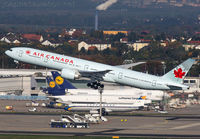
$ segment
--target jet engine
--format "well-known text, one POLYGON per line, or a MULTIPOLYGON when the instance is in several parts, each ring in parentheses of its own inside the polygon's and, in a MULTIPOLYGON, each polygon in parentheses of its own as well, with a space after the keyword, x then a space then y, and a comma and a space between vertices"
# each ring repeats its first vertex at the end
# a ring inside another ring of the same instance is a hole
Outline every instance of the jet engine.
POLYGON ((65 78, 70 79, 74 79, 72 80, 80 78, 80 74, 77 70, 71 69, 69 69, 65 68, 67 69, 62 69, 61 74, 62 77, 65 78))

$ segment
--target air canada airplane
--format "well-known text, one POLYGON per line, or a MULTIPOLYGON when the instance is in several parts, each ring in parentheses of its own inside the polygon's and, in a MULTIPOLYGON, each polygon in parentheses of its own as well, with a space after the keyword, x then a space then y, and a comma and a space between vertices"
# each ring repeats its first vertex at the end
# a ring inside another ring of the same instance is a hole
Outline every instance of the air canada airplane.
POLYGON ((94 62, 77 58, 49 52, 31 48, 21 47, 16 48, 12 48, 4 53, 16 60, 45 67, 55 69, 61 71, 61 76, 68 79, 78 79, 82 77, 90 78, 92 82, 87 85, 92 88, 98 89, 99 87, 103 88, 103 84, 99 83, 102 81, 111 82, 143 89, 152 90, 186 90, 190 87, 183 84, 183 80, 191 67, 194 63, 196 61, 190 58, 185 61, 164 75, 162 76, 157 76, 148 74, 127 69, 122 66, 113 66, 94 62))

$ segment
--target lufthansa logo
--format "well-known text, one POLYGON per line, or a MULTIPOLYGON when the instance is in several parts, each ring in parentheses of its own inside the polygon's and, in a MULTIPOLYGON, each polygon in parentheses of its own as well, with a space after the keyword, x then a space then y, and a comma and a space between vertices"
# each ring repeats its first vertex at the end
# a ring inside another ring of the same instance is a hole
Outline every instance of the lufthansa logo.
POLYGON ((58 85, 59 85, 63 84, 64 80, 61 76, 57 76, 55 80, 58 85))
POLYGON ((55 82, 53 81, 52 80, 49 84, 50 87, 53 88, 55 87, 55 82))
POLYGON ((66 111, 70 111, 72 109, 70 108, 72 107, 68 106, 64 108, 66 111))
POLYGON ((70 111, 71 109, 71 107, 70 107, 66 110, 70 111))

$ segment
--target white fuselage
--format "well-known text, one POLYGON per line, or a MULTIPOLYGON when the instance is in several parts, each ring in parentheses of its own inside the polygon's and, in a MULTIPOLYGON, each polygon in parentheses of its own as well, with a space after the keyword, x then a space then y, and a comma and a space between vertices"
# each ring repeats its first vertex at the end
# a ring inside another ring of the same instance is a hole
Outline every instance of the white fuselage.
MULTIPOLYGON (((69 108, 70 111, 85 111, 98 110, 100 107, 100 96, 97 94, 91 94, 87 95, 83 94, 76 95, 66 94, 68 95, 60 96, 49 96, 50 99, 56 99, 56 102, 66 104, 69 108)), ((128 96, 130 97, 128 97, 121 95, 102 95, 102 108, 103 108, 107 111, 117 112, 124 111, 131 111, 144 107, 145 104, 150 104, 151 102, 151 100, 141 100, 128 96)))
MULTIPOLYGON (((103 96, 121 96, 125 98, 136 98, 134 99, 141 97, 141 96, 145 96, 145 99, 153 101, 160 101, 164 98, 162 97, 169 97, 167 93, 164 93, 164 91, 154 90, 144 90, 135 88, 131 88, 129 89, 114 89, 110 90, 106 89, 103 90, 103 96)), ((94 95, 99 96, 99 94, 98 90, 88 89, 69 89, 67 90, 68 94, 77 95, 94 95)), ((123 99, 122 97, 121 99, 123 99)))
MULTIPOLYGON (((49 96, 49 98, 56 98, 57 100, 57 102, 66 103, 66 104, 75 103, 99 103, 100 99, 99 95, 97 94, 93 94, 95 95, 88 94, 90 95, 71 95, 55 96, 49 96)), ((143 99, 141 100, 130 95, 106 95, 102 94, 102 102, 105 103, 120 103, 122 104, 131 103, 136 105, 147 104, 151 103, 151 100, 143 100, 143 99)))
POLYGON ((103 76, 103 80, 108 82, 112 82, 121 84, 131 86, 138 88, 148 89, 153 90, 168 90, 170 89, 168 85, 169 84, 174 85, 172 86, 186 87, 181 84, 164 79, 161 77, 130 70, 118 67, 89 61, 77 58, 62 55, 45 51, 30 48, 26 48, 20 47, 22 48, 11 48, 11 50, 6 51, 6 54, 16 60, 21 61, 28 63, 46 67, 59 70, 67 69, 67 71, 71 72, 68 74, 72 74, 73 70, 80 71, 87 71, 91 72, 100 71, 111 70, 103 76))
MULTIPOLYGON (((129 105, 128 103, 126 104, 111 103, 111 104, 106 103, 102 103, 102 107, 105 111, 106 112, 130 112, 136 110, 137 110, 143 107, 145 105, 141 106, 143 105, 139 106, 135 106, 135 105, 130 103, 129 105)), ((77 104, 69 104, 69 110, 67 111, 75 111, 84 112, 93 111, 93 110, 95 111, 100 109, 100 104, 96 103, 98 104, 82 104, 84 103, 80 104, 76 103, 77 104)))

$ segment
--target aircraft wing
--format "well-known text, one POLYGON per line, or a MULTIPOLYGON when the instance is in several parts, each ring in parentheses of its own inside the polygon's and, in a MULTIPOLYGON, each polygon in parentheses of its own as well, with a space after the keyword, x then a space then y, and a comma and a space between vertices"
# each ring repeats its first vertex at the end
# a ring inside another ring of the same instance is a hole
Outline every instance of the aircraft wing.
POLYGON ((112 70, 106 70, 102 71, 79 71, 79 73, 80 73, 82 77, 90 78, 92 80, 97 80, 102 81, 103 80, 103 76, 107 73, 111 71, 112 70))
POLYGON ((118 65, 115 67, 118 67, 128 69, 128 68, 136 66, 142 64, 147 63, 145 62, 139 62, 135 63, 127 64, 122 65, 118 65))
POLYGON ((191 87, 184 85, 179 86, 173 85, 167 85, 170 89, 171 90, 187 90, 191 87))

